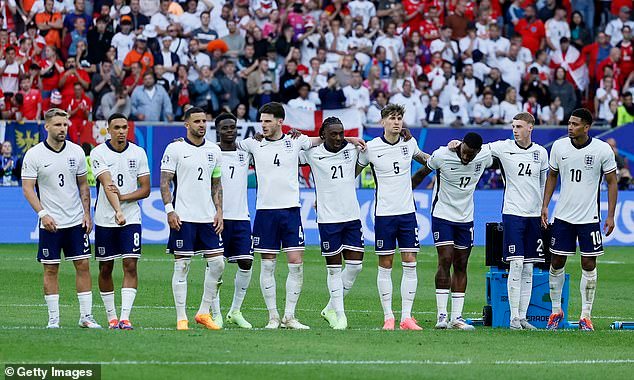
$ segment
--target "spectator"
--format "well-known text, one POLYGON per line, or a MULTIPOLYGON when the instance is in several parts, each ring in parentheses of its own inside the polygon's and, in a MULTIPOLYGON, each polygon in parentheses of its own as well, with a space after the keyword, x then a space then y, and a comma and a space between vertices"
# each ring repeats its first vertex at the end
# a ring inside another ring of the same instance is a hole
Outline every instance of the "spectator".
POLYGON ((613 138, 607 138, 606 141, 612 149, 614 153, 617 166, 617 177, 619 184, 619 190, 625 190, 629 189, 629 184, 631 183, 632 177, 628 167, 628 162, 626 158, 621 155, 618 150, 616 140, 613 138))
POLYGON ((390 93, 393 94, 400 92, 402 92, 402 86, 404 81, 408 79, 411 80, 412 76, 406 71, 404 62, 396 62, 390 81, 390 93))
POLYGON ((341 24, 337 18, 330 21, 329 32, 325 34, 324 40, 327 51, 327 62, 333 65, 337 65, 343 56, 347 54, 348 46, 348 38, 344 35, 343 30, 340 26, 341 24))
POLYGON ((193 96, 191 98, 189 89, 191 84, 190 83, 187 76, 187 66, 181 64, 178 67, 174 83, 170 92, 170 96, 174 112, 174 116, 180 120, 184 113, 184 107, 190 104, 193 96))
POLYGON ((494 103, 494 96, 492 92, 488 91, 483 94, 481 102, 477 103, 474 107, 473 111, 474 123, 479 125, 488 126, 495 125, 499 123, 500 119, 500 115, 499 106, 494 103))
POLYGON ((42 98, 39 90, 32 88, 31 79, 28 77, 23 77, 20 82, 21 91, 20 92, 22 99, 22 107, 20 107, 20 112, 22 116, 22 120, 35 121, 40 121, 42 114, 42 98))
POLYGON ((563 37, 560 41, 560 49, 551 54, 551 59, 550 66, 553 70, 559 67, 562 67, 567 70, 567 80, 575 85, 578 90, 582 90, 585 89, 588 83, 587 70, 583 57, 581 57, 580 53, 575 47, 570 45, 569 39, 567 37, 563 37))
POLYGON ((125 15, 121 17, 120 26, 120 31, 113 36, 111 42, 112 46, 115 47, 117 52, 116 57, 118 61, 122 63, 126 56, 132 49, 134 45, 135 35, 131 33, 132 27, 132 19, 129 15, 125 15))
POLYGON ((459 48, 457 43, 451 39, 452 33, 452 29, 447 26, 443 26, 440 31, 440 35, 439 38, 431 42, 430 48, 430 52, 434 54, 438 52, 441 54, 442 59, 451 63, 454 64, 459 57, 459 48))
POLYGON ((335 74, 337 77, 338 83, 343 87, 349 86, 352 76, 353 76, 353 72, 352 68, 354 59, 352 55, 345 54, 342 58, 341 62, 340 67, 335 70, 335 74))
POLYGON ((222 68, 222 75, 216 75, 218 83, 218 88, 221 95, 219 100, 221 109, 222 108, 229 112, 233 110, 239 105, 246 95, 243 81, 236 73, 236 67, 234 61, 227 61, 222 68))
POLYGON ((612 125, 615 127, 634 122, 634 105, 632 99, 632 93, 628 92, 622 93, 622 105, 617 108, 616 117, 613 118, 612 125))
POLYGON ((372 101, 368 109, 366 117, 366 122, 370 124, 378 124, 382 118, 381 113, 382 109, 387 105, 388 100, 386 92, 382 90, 378 90, 373 93, 374 102, 372 101))
POLYGON ((320 71, 320 62, 317 57, 313 57, 310 61, 310 67, 307 74, 303 75, 303 81, 309 84, 312 92, 316 94, 321 88, 327 87, 327 78, 326 74, 320 71))
POLYGON ((173 24, 175 20, 173 15, 169 13, 169 9, 171 0, 160 0, 160 3, 158 12, 152 14, 150 20, 150 24, 155 26, 158 34, 162 36, 167 33, 168 27, 173 24))
POLYGON ((244 103, 240 103, 242 104, 239 104, 234 113, 237 119, 237 124, 239 125, 243 125, 250 121, 248 115, 248 111, 247 107, 244 103))
POLYGON ((451 39, 458 40, 466 36, 467 32, 467 27, 470 20, 465 16, 465 5, 464 1, 459 0, 456 5, 455 10, 452 14, 447 17, 445 21, 445 25, 450 28, 451 32, 451 39))
POLYGON ((320 33, 316 31, 315 24, 314 20, 308 19, 305 25, 305 32, 299 35, 297 41, 300 46, 301 53, 302 59, 302 64, 306 65, 310 65, 310 61, 314 58, 317 53, 317 49, 319 46, 321 41, 321 37, 320 33))
POLYGON ((392 61, 387 58, 386 49, 382 46, 377 46, 375 52, 374 57, 368 63, 365 67, 364 72, 366 78, 369 76, 370 68, 376 65, 379 69, 378 72, 381 79, 386 79, 390 78, 392 71, 392 61))
POLYGON ((131 114, 134 119, 140 121, 173 121, 173 116, 172 107, 169 96, 161 86, 156 86, 154 75, 150 70, 143 75, 143 86, 138 86, 133 92, 131 98, 131 114))
POLYGON ((358 109, 364 119, 370 105, 370 94, 368 89, 362 86, 363 79, 359 70, 352 73, 350 84, 344 87, 343 91, 346 98, 346 107, 350 107, 358 109))
POLYGON ((129 70, 130 66, 133 62, 141 64, 140 65, 142 73, 144 73, 150 68, 154 65, 154 58, 152 54, 147 47, 147 38, 142 35, 137 37, 135 42, 134 49, 129 52, 126 56, 123 62, 124 69, 129 70))
POLYGON ((549 125, 559 125, 563 123, 564 117, 564 109, 561 105, 561 100, 559 96, 555 96, 548 106, 542 107, 541 112, 539 118, 542 124, 549 125))
POLYGON ((143 84, 143 73, 139 62, 133 62, 131 66, 130 65, 131 70, 130 74, 124 79, 122 83, 125 88, 128 95, 131 95, 135 88, 143 84))
POLYGON ((13 155, 11 142, 7 141, 3 141, 1 150, 2 160, 0 167, 1 186, 18 186, 18 180, 20 177, 20 167, 17 156, 13 155))
POLYGON ((529 93, 523 105, 523 111, 529 113, 534 117, 537 122, 539 122, 539 116, 541 112, 541 106, 538 102, 537 99, 537 95, 534 93, 529 93))
POLYGON ((612 47, 609 42, 609 38, 604 32, 599 32, 597 35, 596 42, 586 46, 582 50, 582 55, 588 63, 589 75, 590 79, 594 82, 594 80, 597 74, 597 68, 600 63, 609 56, 612 47))
POLYGON ((604 77, 602 85, 597 90, 594 99, 595 118, 599 121, 608 122, 612 120, 613 116, 614 115, 610 115, 610 103, 613 99, 618 101, 619 96, 618 91, 614 88, 613 77, 604 77))
POLYGON ((489 28, 489 39, 487 44, 483 48, 483 52, 487 54, 487 62, 490 67, 500 68, 498 61, 506 57, 510 48, 510 41, 506 38, 500 35, 500 27, 496 24, 492 24, 489 28))
POLYGON ((209 66, 206 65, 201 68, 201 75, 194 81, 188 81, 192 84, 189 87, 189 94, 191 98, 191 104, 204 110, 209 114, 213 115, 217 114, 220 108, 220 104, 217 94, 222 92, 218 81, 214 77, 212 70, 210 70, 209 66))
POLYGON ((57 48, 61 48, 61 31, 63 27, 63 18, 62 14, 53 10, 54 0, 45 0, 45 8, 43 12, 39 13, 35 16, 35 21, 40 32, 44 37, 47 45, 51 45, 57 48))
MULTIPOLYGON (((103 16, 96 19, 96 26, 90 29, 87 35, 88 57, 88 61, 93 64, 98 64, 106 59, 106 53, 111 45, 114 34, 107 30, 107 21, 103 16)), ((138 0, 135 0, 138 5, 138 0)))
MULTIPOLYGON (((65 37, 63 41, 62 46, 63 56, 73 55, 77 56, 77 45, 80 41, 87 42, 87 33, 86 28, 85 19, 77 17, 75 20, 73 31, 66 33, 65 37)), ((82 1, 84 0, 77 0, 82 1)))
POLYGON ((400 55, 404 53, 404 46, 402 38, 395 36, 396 28, 396 23, 392 21, 389 21, 385 24, 384 35, 378 38, 377 39, 374 44, 374 50, 378 60, 379 59, 378 55, 379 53, 378 48, 382 46, 385 50, 385 59, 390 62, 397 62, 400 55))
POLYGON ((113 113, 120 113, 128 117, 131 115, 131 100, 124 88, 121 86, 117 86, 114 91, 105 94, 101 99, 100 106, 97 112, 97 117, 101 119, 108 119, 113 113))
POLYGON ((522 79, 526 72, 526 67, 524 63, 518 59, 518 55, 521 45, 511 44, 507 57, 500 60, 500 68, 501 74, 505 81, 519 92, 522 79))
POLYGON ((81 84, 77 83, 74 86, 74 96, 69 102, 67 110, 69 114, 70 127, 68 132, 71 139, 74 143, 80 141, 81 132, 86 126, 86 121, 91 120, 92 118, 92 101, 86 95, 81 84))
POLYGON ((507 82, 503 81, 501 75, 500 70, 496 68, 492 68, 489 74, 489 80, 485 83, 485 87, 489 87, 493 92, 498 101, 498 102, 502 102, 506 96, 507 90, 510 86, 507 82))
POLYGON ((185 7, 186 9, 181 15, 177 16, 178 23, 183 26, 183 33, 188 36, 192 35, 192 31, 200 27, 201 25, 200 15, 197 9, 198 0, 187 0, 185 3, 185 7))
POLYGON ((70 33, 74 31, 77 25, 76 20, 79 19, 84 19, 84 27, 92 24, 92 19, 85 11, 85 0, 74 0, 74 8, 73 12, 66 14, 64 18, 63 26, 66 31, 66 33, 70 33))
POLYGON ((257 60, 255 56, 255 47, 251 44, 246 44, 243 54, 240 55, 238 59, 236 68, 240 77, 246 80, 250 73, 257 69, 258 65, 257 60))
POLYGON ((555 71, 553 82, 549 85, 549 92, 552 98, 559 97, 561 101, 564 112, 564 120, 568 120, 568 118, 577 105, 577 98, 575 90, 571 83, 566 80, 567 72, 563 67, 558 67, 555 71))
POLYGON ((247 84, 247 92, 250 98, 250 103, 255 110, 259 109, 260 106, 274 100, 274 95, 278 90, 277 84, 274 80, 273 74, 269 72, 269 60, 265 57, 259 58, 259 68, 248 75, 247 84))
POLYGON ((309 99, 310 89, 310 85, 304 82, 300 82, 298 89, 298 97, 289 101, 288 104, 289 107, 297 109, 301 109, 309 111, 314 111, 317 109, 315 103, 309 99))
POLYGON ((89 74, 84 70, 77 67, 76 57, 72 56, 69 56, 66 61, 66 69, 60 78, 58 86, 62 95, 63 102, 62 104, 64 109, 67 108, 68 104, 73 97, 75 83, 80 83, 84 90, 89 90, 91 81, 89 74))
POLYGON ((146 25, 150 23, 150 19, 145 15, 141 13, 140 0, 130 0, 129 7, 131 12, 127 14, 132 18, 132 26, 133 30, 140 30, 146 25))
POLYGON ((526 6, 526 8, 524 17, 518 20, 515 24, 514 31, 523 36, 523 46, 529 49, 534 55, 538 49, 544 49, 545 45, 545 28, 543 22, 536 18, 536 8, 532 5, 526 6))
POLYGON ((620 76, 623 83, 620 84, 622 88, 628 88, 631 80, 630 75, 634 70, 634 44, 632 44, 632 28, 628 26, 624 26, 622 30, 623 38, 617 45, 616 47, 620 49, 621 52, 620 57, 620 76))
POLYGON ((403 88, 402 92, 397 93, 391 97, 389 102, 393 104, 399 104, 405 106, 405 113, 403 117, 404 125, 408 127, 416 127, 420 126, 425 116, 422 114, 423 108, 420 98, 413 95, 413 85, 411 79, 405 79, 403 82, 403 88))
POLYGON ((258 26, 262 27, 269 17, 270 13, 278 9, 277 2, 272 0, 254 0, 251 4, 253 12, 255 13, 255 20, 258 26))
POLYGON ((340 109, 345 108, 346 97, 337 80, 336 76, 333 74, 329 74, 328 77, 327 87, 319 90, 318 94, 321 102, 321 106, 322 110, 329 110, 340 109))
POLYGON ((622 6, 619 11, 618 18, 614 19, 607 24, 605 30, 605 34, 609 37, 611 46, 616 46, 623 38, 622 31, 623 27, 627 25, 631 28, 634 28, 634 21, 630 21, 631 10, 631 6, 622 6))
POLYGON ((166 80, 170 85, 174 82, 176 72, 180 63, 180 60, 178 56, 170 50, 171 44, 173 40, 171 36, 167 35, 161 39, 162 48, 159 53, 154 55, 154 62, 158 65, 162 65, 164 68, 164 72, 161 77, 166 80))
POLYGON ((540 106, 545 106, 549 104, 550 97, 547 86, 543 83, 540 79, 539 69, 534 65, 530 70, 528 75, 522 83, 522 86, 519 93, 522 98, 525 99, 531 94, 534 94, 540 106))
POLYGON ((547 52, 543 50, 538 50, 535 56, 535 61, 528 66, 527 70, 531 78, 530 82, 532 82, 534 77, 531 77, 531 71, 534 67, 537 70, 538 80, 542 83, 547 86, 549 84, 549 80, 551 73, 551 69, 547 64, 548 56, 547 52))
MULTIPOLYGON (((225 54, 227 56, 236 59, 243 50, 246 42, 244 36, 242 36, 239 30, 235 21, 231 20, 227 22, 228 34, 221 38, 226 42, 229 49, 225 54)), ((190 51, 191 49, 191 43, 190 45, 190 51)))
MULTIPOLYGON (((570 26, 571 39, 572 43, 577 49, 581 51, 585 46, 591 44, 591 37, 590 30, 586 24, 582 14, 578 11, 574 11, 572 15, 570 26)), ((590 26, 592 26, 592 19, 590 22, 590 26)), ((583 0, 578 0, 578 2, 585 1, 583 0)))
POLYGON ((423 126, 427 127, 431 124, 443 124, 444 120, 443 115, 443 109, 439 105, 439 101, 438 96, 432 95, 429 100, 429 105, 425 108, 424 113, 424 118, 422 122, 423 126))
POLYGON ((200 26, 192 31, 191 34, 192 38, 196 38, 202 46, 207 46, 208 43, 219 38, 218 33, 214 29, 210 28, 210 21, 211 19, 209 11, 203 11, 200 15, 200 26))
POLYGON ((17 92, 19 88, 19 79, 24 73, 23 66, 18 63, 16 59, 16 49, 12 46, 10 46, 5 49, 5 59, 0 62, 0 73, 1 77, 0 82, 0 87, 4 94, 7 95, 13 94, 17 92))
POLYGON ((179 36, 179 28, 178 24, 169 24, 166 30, 167 31, 167 35, 171 36, 173 40, 170 46, 170 50, 178 55, 180 62, 188 62, 188 47, 189 45, 186 39, 179 36))
POLYGON ((550 50, 554 51, 560 49, 560 41, 562 37, 570 38, 571 36, 570 27, 566 20, 566 9, 559 7, 556 8, 554 17, 548 20, 545 24, 546 44, 550 50))
MULTIPOLYGON (((189 49, 186 57, 187 61, 182 61, 189 66, 188 74, 188 78, 190 82, 196 81, 201 74, 201 68, 205 66, 211 67, 211 60, 209 56, 203 52, 199 51, 199 41, 195 39, 191 39, 188 45, 189 49)), ((180 56, 179 59, 180 62, 180 56)))
POLYGON ((605 68, 609 67, 611 71, 617 87, 620 87, 621 81, 621 67, 620 63, 621 59, 621 51, 618 47, 614 47, 610 49, 609 56, 598 65, 597 69, 596 78, 597 82, 601 82, 605 74, 605 68))
POLYGON ((504 101, 501 102, 499 107, 500 111, 500 121, 505 124, 508 124, 512 122, 513 117, 522 111, 522 107, 521 103, 517 99, 517 90, 513 87, 509 87, 506 91, 504 101))
POLYGON ((389 86, 388 81, 381 78, 380 74, 381 70, 379 66, 371 66, 366 79, 363 83, 364 88, 365 86, 370 91, 375 91, 380 90, 389 93, 389 86))
POLYGON ((443 123, 452 127, 460 127, 465 125, 469 123, 469 117, 467 112, 466 105, 461 104, 461 98, 457 96, 451 99, 449 105, 443 108, 443 123))

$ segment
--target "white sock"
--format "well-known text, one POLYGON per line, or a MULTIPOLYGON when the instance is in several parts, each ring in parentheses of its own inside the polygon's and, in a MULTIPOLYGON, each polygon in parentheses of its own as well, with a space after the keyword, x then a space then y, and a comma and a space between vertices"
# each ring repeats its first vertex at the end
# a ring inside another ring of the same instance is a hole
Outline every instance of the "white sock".
POLYGON ((565 273, 564 268, 558 269, 554 269, 551 265, 549 273, 549 280, 550 296, 552 304, 552 313, 561 313, 561 296, 564 283, 565 279, 565 273))
POLYGON ((362 269, 362 260, 345 260, 345 267, 342 272, 343 293, 344 297, 349 293, 358 275, 362 269))
POLYGON ((436 293, 437 313, 437 317, 440 317, 441 314, 447 315, 448 314, 447 307, 449 296, 450 290, 448 289, 436 289, 436 293))
POLYGON ((327 265, 327 284, 330 296, 329 306, 330 304, 337 314, 337 318, 343 316, 344 312, 343 293, 342 270, 341 265, 327 265))
POLYGON ((529 307, 532 292, 533 280, 533 263, 524 263, 522 272, 521 281, 521 294, 519 308, 519 315, 520 319, 526 319, 528 307, 529 307))
POLYGON ((116 312, 115 299, 114 290, 109 292, 100 292, 101 297, 104 304, 105 309, 107 316, 107 320, 110 321, 114 319, 118 319, 116 312))
POLYGON ((393 288, 391 275, 392 269, 390 268, 384 268, 379 266, 378 270, 377 281, 377 285, 379 292, 381 304, 384 312, 384 321, 394 317, 392 309, 392 298, 393 288))
POLYGON ((452 306, 451 307, 451 320, 454 321, 461 317, 462 317, 463 307, 464 303, 465 293, 462 293, 452 292, 451 297, 451 301, 452 306))
POLYGON ((92 292, 90 291, 86 291, 88 292, 77 293, 80 309, 80 314, 82 317, 85 316, 92 315, 92 292))
POLYGON ((411 312, 416 293, 418 281, 416 267, 417 262, 402 262, 402 271, 403 269, 401 285, 402 309, 401 322, 408 318, 411 318, 411 312))
POLYGON ((137 289, 133 288, 122 288, 121 291, 122 302, 121 307, 121 320, 130 320, 130 315, 134 302, 137 293, 137 289))
POLYGON ((260 282, 260 286, 265 303, 269 313, 269 319, 279 319, 279 316, 276 305, 276 286, 275 277, 276 259, 262 259, 261 263, 260 282))
POLYGON ((187 288, 187 278, 191 261, 191 258, 182 258, 174 261, 174 270, 172 280, 172 287, 176 311, 177 316, 177 320, 187 320, 186 310, 187 288))
POLYGON ((251 280, 252 272, 251 268, 248 270, 238 269, 235 276, 235 285, 234 294, 230 311, 240 311, 245 296, 251 280))
POLYGON ((49 322, 59 322, 59 294, 51 294, 44 296, 48 308, 49 322))
POLYGON ((204 290, 200 306, 197 314, 209 314, 211 305, 217 297, 218 283, 224 271, 225 264, 223 256, 215 256, 206 258, 207 263, 205 273, 204 286, 204 290))
POLYGON ((217 283, 215 296, 212 301, 210 309, 212 318, 217 318, 215 317, 221 316, 220 295, 220 288, 223 282, 221 278, 217 283))
POLYGON ((303 283, 303 263, 297 264, 293 264, 289 263, 288 265, 289 271, 286 283, 286 297, 285 310, 284 314, 287 319, 294 318, 296 306, 300 295, 303 283))
POLYGON ((594 299, 597 281, 597 271, 596 267, 593 271, 588 271, 582 270, 582 274, 580 284, 580 288, 582 303, 582 309, 581 318, 590 318, 594 299))
POLYGON ((510 261, 510 266, 507 283, 508 298, 509 302, 510 310, 510 319, 519 318, 519 313, 520 301, 522 285, 522 277, 523 261, 520 257, 520 259, 515 259, 510 261))

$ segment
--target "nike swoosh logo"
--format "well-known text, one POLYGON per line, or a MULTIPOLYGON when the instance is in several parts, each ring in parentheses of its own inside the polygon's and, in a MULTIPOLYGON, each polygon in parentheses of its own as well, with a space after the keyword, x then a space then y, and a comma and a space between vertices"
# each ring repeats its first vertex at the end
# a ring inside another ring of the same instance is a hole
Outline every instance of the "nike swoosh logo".
POLYGON ((598 247, 593 247, 593 250, 596 251, 602 248, 600 247, 602 246, 596 246, 598 247))
POLYGON ((338 290, 331 290, 331 293, 333 293, 337 291, 338 290))
POLYGON ((377 155, 377 158, 379 158, 385 155, 386 154, 381 154, 383 155, 377 155))
POLYGON ((388 293, 384 293, 386 294, 381 294, 382 297, 384 297, 390 294, 388 293))
POLYGON ((84 249, 83 252, 84 253, 89 253, 90 252, 90 248, 86 248, 88 249, 84 249))
POLYGON ((328 157, 318 157, 318 160, 322 160, 323 159, 328 157))
POLYGON ((187 156, 182 157, 185 159, 191 157, 191 155, 189 155, 187 156))
POLYGON ((457 170, 457 168, 450 168, 450 170, 457 170))
POLYGON ((562 157, 562 160, 565 160, 569 157, 562 157))
POLYGON ((413 291, 415 292, 410 291, 410 292, 407 293, 410 294, 414 294, 417 292, 413 291))
POLYGON ((136 248, 131 251, 133 252, 137 252, 141 249, 140 248, 136 248))
POLYGON ((265 287, 266 291, 267 290, 273 287, 274 286, 268 286, 270 287, 265 287))
POLYGON ((519 154, 517 152, 507 152, 511 155, 519 154))
POLYGON ((51 163, 44 165, 44 168, 48 167, 52 165, 52 163, 51 163))

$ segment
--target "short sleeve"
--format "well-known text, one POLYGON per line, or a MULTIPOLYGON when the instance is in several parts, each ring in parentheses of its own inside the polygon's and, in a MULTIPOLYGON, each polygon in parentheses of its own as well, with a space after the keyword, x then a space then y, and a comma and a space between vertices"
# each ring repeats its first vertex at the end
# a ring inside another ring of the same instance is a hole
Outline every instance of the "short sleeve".
POLYGON ((613 172, 617 170, 617 166, 614 153, 610 147, 606 146, 602 155, 601 166, 602 171, 605 175, 613 172))
POLYGON ((423 151, 419 148, 418 143, 416 139, 412 137, 407 143, 413 153, 412 157, 415 157, 423 154, 423 151))
POLYGON ((541 162, 541 171, 545 171, 548 170, 549 166, 548 159, 548 152, 542 146, 542 148, 540 151, 541 158, 540 156, 541 162))
POLYGON ((85 176, 88 173, 86 161, 86 157, 83 151, 79 146, 77 149, 77 154, 78 168, 76 176, 79 177, 85 176))
POLYGON ((557 147, 556 142, 551 149, 549 161, 549 166, 551 170, 555 171, 559 171, 558 158, 557 151, 557 147))
POLYGON ((501 146, 503 142, 501 141, 495 141, 484 145, 488 145, 489 148, 493 157, 500 157, 501 146))
POLYGON ((300 145, 300 149, 303 150, 307 150, 313 147, 311 139, 307 136, 305 135, 301 135, 297 140, 297 141, 300 145))
POLYGON ((441 166, 441 161, 439 157, 439 154, 440 156, 438 149, 431 154, 431 155, 427 161, 427 167, 431 170, 438 170, 441 166))
POLYGON ((253 143, 257 141, 252 138, 248 138, 248 139, 241 140, 236 142, 237 149, 243 151, 250 153, 253 153, 253 143))
POLYGON ((38 166, 35 161, 33 151, 31 150, 26 153, 23 160, 21 174, 21 179, 32 179, 37 180, 38 172, 38 166))
POLYGON ((93 172, 95 178, 98 178, 100 175, 109 170, 108 166, 104 158, 99 151, 99 149, 92 150, 90 155, 91 159, 91 163, 93 172))
POLYGON ((302 165, 308 165, 310 164, 309 159, 309 153, 311 151, 300 151, 299 154, 299 164, 302 165))
POLYGON ((357 164, 361 166, 366 167, 369 163, 369 153, 367 149, 364 151, 360 152, 357 160, 357 164))
POLYGON ((178 160, 173 144, 170 144, 167 146, 161 161, 161 171, 163 171, 171 173, 175 173, 178 160))
POLYGON ((146 154, 144 150, 139 150, 139 166, 138 171, 137 178, 145 176, 150 174, 148 159, 146 154))
POLYGON ((487 160, 485 163, 485 167, 489 168, 490 167, 494 164, 492 152, 489 144, 485 145, 482 149, 486 149, 487 159, 487 160))

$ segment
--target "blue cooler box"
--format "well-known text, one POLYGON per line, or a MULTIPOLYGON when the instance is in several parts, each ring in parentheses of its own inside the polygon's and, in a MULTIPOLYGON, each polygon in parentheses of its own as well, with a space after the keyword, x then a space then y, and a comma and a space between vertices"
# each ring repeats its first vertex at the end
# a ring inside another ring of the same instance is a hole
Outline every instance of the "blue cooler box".
MULTIPOLYGON (((486 288, 487 304, 491 306, 492 322, 492 327, 499 327, 508 328, 510 320, 510 311, 507 288, 508 270, 492 267, 486 275, 486 288)), ((533 276, 533 287, 530 304, 527 313, 527 321, 538 328, 546 328, 549 316, 551 312, 551 302, 549 292, 549 272, 535 268, 533 276)), ((564 320, 560 324, 560 328, 567 328, 571 327, 568 321, 569 279, 569 275, 565 274, 565 281, 562 293, 562 308, 564 312, 564 320)))

